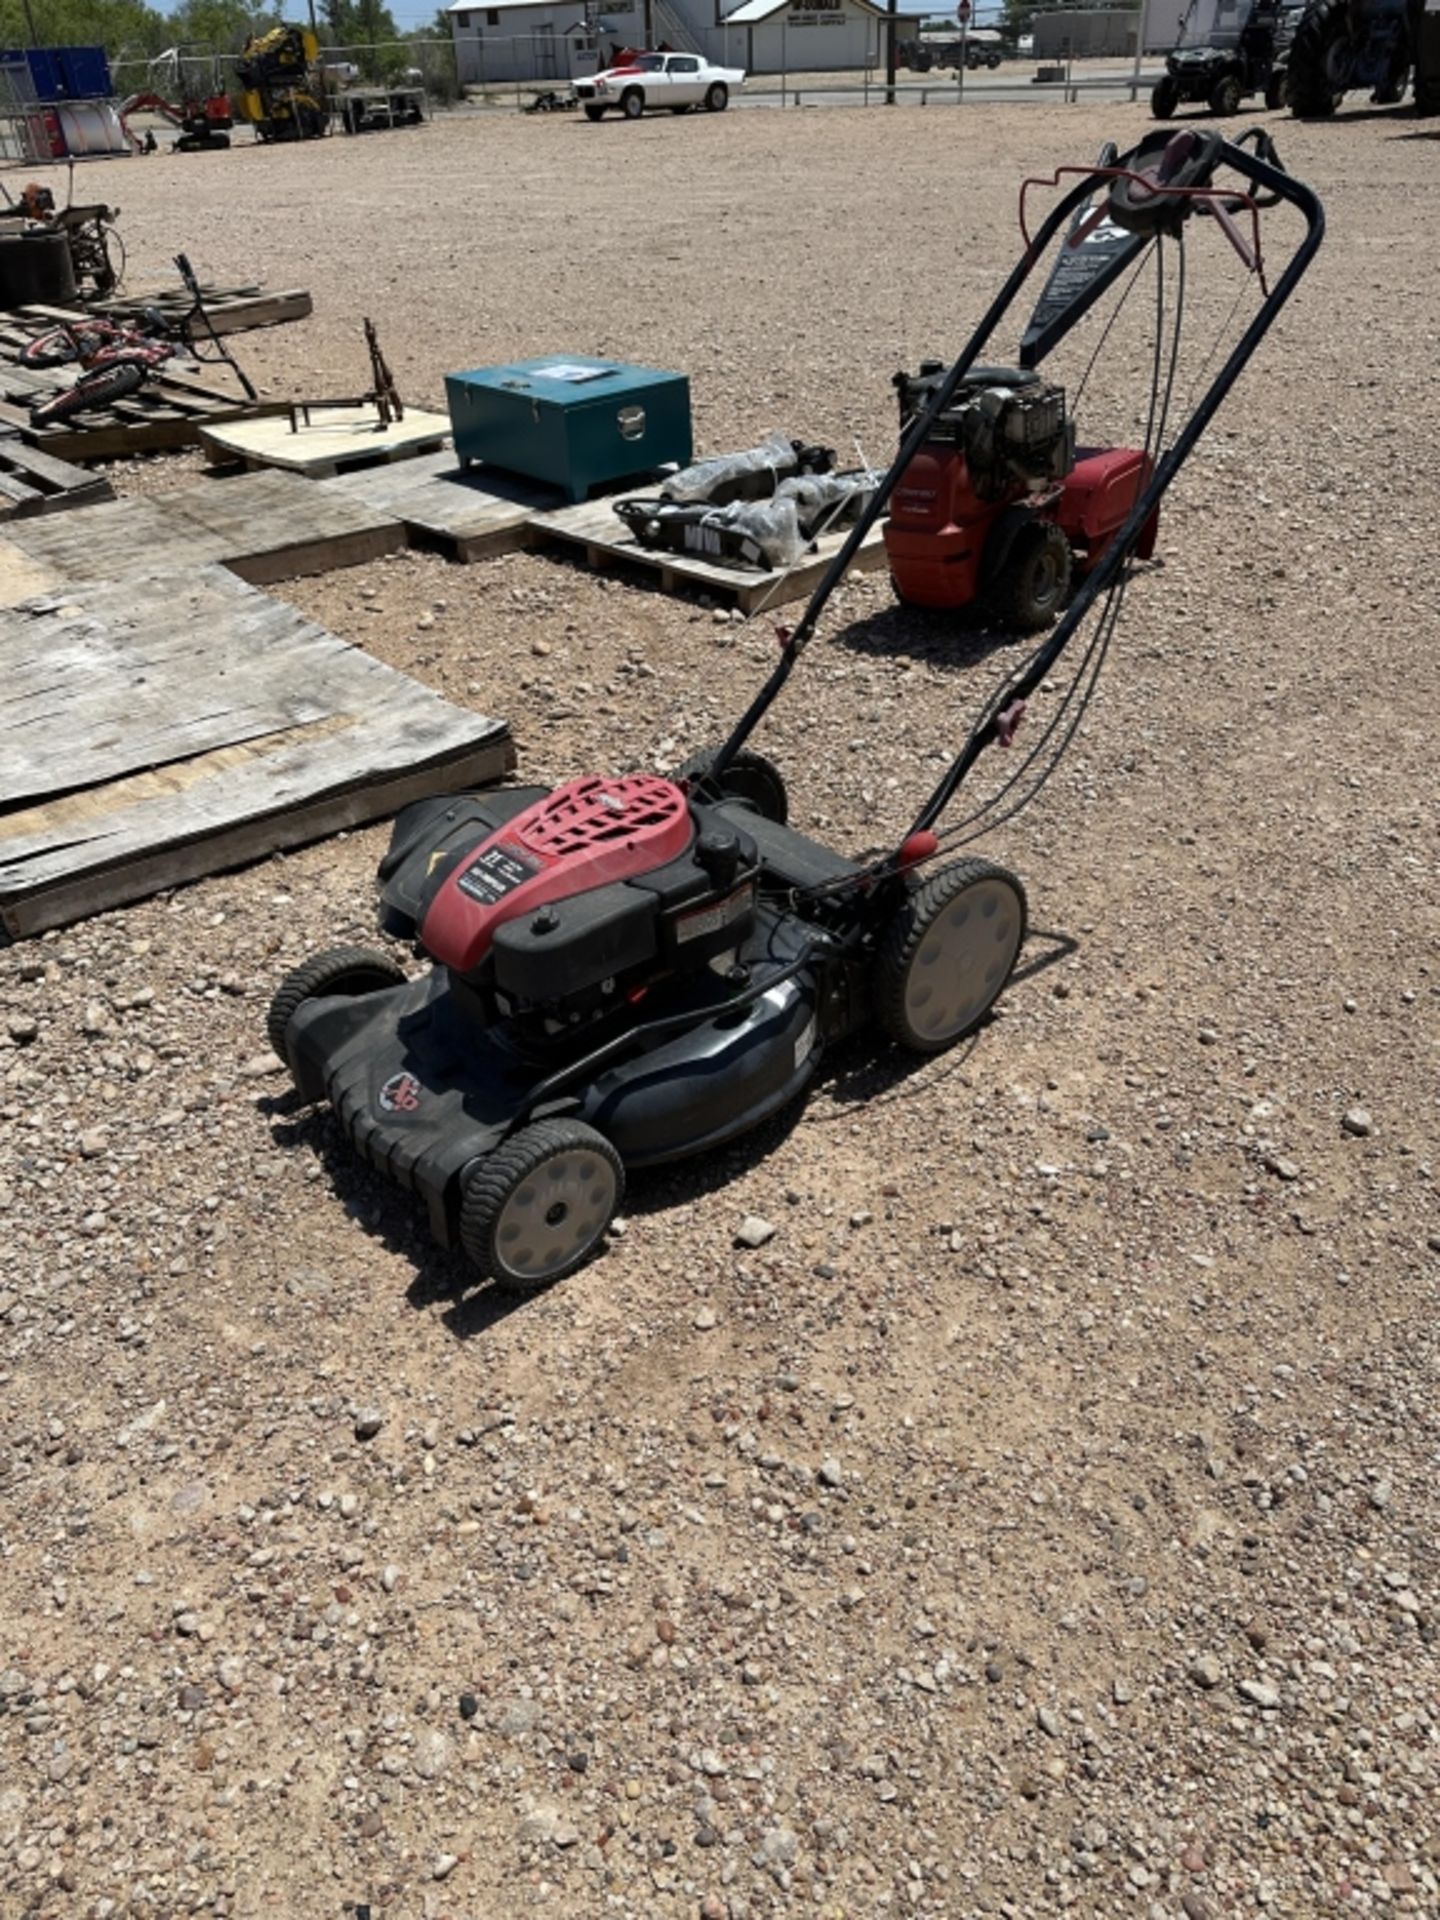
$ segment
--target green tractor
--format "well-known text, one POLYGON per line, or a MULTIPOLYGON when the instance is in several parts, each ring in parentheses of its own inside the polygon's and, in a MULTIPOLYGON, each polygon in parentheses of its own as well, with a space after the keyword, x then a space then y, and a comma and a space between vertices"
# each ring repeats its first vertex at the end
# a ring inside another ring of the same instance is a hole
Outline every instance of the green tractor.
POLYGON ((1413 88, 1415 112, 1422 116, 1440 115, 1440 0, 1423 0, 1415 23, 1413 88))
POLYGON ((1368 89, 1375 104, 1390 105, 1402 99, 1421 38, 1427 0, 1311 0, 1296 29, 1287 64, 1287 91, 1292 112, 1299 118, 1322 118, 1333 113, 1349 90, 1368 89))

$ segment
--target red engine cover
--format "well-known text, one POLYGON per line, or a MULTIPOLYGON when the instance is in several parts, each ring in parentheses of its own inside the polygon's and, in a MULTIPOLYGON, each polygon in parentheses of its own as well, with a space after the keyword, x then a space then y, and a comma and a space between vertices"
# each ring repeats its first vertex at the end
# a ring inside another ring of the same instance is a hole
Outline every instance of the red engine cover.
POLYGON ((927 442, 915 455, 896 484, 884 533, 888 561, 898 594, 909 604, 937 607, 960 607, 972 601, 979 592, 981 560, 987 535, 1006 504, 981 501, 971 488, 965 456, 957 447, 927 442))
MULTIPOLYGON (((1153 471, 1153 461, 1140 450, 1123 448, 1097 449, 1079 449, 1054 516, 1087 569, 1094 566, 1123 524, 1153 471)), ((1136 548, 1137 558, 1148 559, 1153 552, 1158 526, 1158 510, 1145 525, 1136 548)))
POLYGON ((648 774, 617 778, 585 777, 556 789, 485 839, 443 883, 427 910, 420 931, 423 946, 438 961, 460 972, 469 972, 486 956, 496 928, 549 902, 649 872, 685 854, 693 831, 686 794, 673 782, 648 774))

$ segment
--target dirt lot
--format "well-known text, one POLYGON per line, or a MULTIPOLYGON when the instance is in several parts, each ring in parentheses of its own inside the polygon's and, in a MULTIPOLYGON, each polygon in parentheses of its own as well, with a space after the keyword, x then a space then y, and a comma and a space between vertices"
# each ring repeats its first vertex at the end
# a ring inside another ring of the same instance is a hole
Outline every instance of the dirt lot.
MULTIPOLYGON (((595 1916, 1285 1916, 1440 1913, 1435 1156, 1440 920, 1436 856, 1438 147, 1409 117, 1362 114, 1312 129, 1277 123, 1286 159, 1324 192, 1332 229, 1320 262, 1176 493, 1078 745, 1038 805, 985 845, 1029 883, 1035 934, 1002 1016, 960 1053, 918 1071, 860 1048, 835 1056, 803 1115, 695 1169, 634 1182, 623 1236, 578 1277, 508 1313, 429 1249, 416 1208, 363 1175, 326 1117, 298 1110, 263 1053, 264 1010, 278 974, 309 950, 369 932, 381 827, 96 920, 0 956, 0 1915, 595 1916), (778 1229, 758 1252, 733 1243, 747 1212, 778 1229)), ((773 427, 886 453, 892 368, 956 346, 1013 256, 1016 181, 1147 125, 1142 108, 751 114, 630 126, 487 119, 298 152, 255 150, 94 168, 85 184, 118 201, 140 272, 183 245, 210 272, 314 289, 315 318, 239 344, 271 391, 343 390, 361 377, 360 315, 373 314, 406 394, 438 401, 443 370, 559 348, 687 368, 702 448, 739 445, 773 427)), ((338 633, 513 725, 527 779, 678 758, 735 712, 772 655, 769 633, 537 554, 462 569, 414 554, 287 590, 338 633)), ((979 631, 900 614, 878 578, 847 587, 765 745, 789 771, 797 821, 864 848, 907 818, 993 676, 1016 655, 979 631)), ((1087 432, 1125 431, 1149 379, 1139 325, 1118 331, 1087 392, 1087 432)), ((1237 288, 1213 230, 1191 250, 1199 358, 1237 288)), ((183 460, 120 473, 127 487, 173 482, 183 460)))

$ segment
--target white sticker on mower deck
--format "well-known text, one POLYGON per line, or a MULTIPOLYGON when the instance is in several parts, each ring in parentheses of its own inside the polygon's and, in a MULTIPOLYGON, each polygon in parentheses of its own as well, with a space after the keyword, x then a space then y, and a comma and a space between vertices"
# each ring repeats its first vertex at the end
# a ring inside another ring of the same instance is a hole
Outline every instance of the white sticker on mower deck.
POLYGON ((814 1048, 817 1031, 817 1020, 813 1017, 795 1040, 795 1067, 797 1071, 806 1062, 814 1048))
POLYGON ((722 901, 687 915, 678 916, 676 923, 676 941, 681 944, 713 933, 741 918, 749 911, 753 898, 753 888, 747 883, 722 901))

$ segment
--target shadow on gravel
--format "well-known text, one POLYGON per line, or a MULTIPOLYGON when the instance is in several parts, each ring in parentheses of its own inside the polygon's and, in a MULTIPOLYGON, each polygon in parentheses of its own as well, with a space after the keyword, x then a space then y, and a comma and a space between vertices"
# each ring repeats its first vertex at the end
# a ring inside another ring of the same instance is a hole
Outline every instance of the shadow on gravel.
POLYGON ((838 645, 878 657, 922 660, 944 670, 969 669, 999 650, 1017 644, 1015 636, 988 624, 970 609, 936 610, 896 605, 841 628, 832 636, 838 645))
MULTIPOLYGON (((421 1201, 376 1175, 358 1156, 329 1108, 304 1108, 295 1090, 259 1097, 255 1108, 270 1121, 273 1140, 285 1152, 308 1147, 324 1172, 316 1185, 330 1206, 337 1204, 371 1237, 414 1269, 405 1297, 410 1307, 422 1312, 446 1301, 440 1319, 455 1339, 468 1340, 488 1332, 527 1301, 491 1286, 476 1286, 464 1255, 438 1248, 430 1238, 421 1201)), ((623 1214, 640 1219, 700 1200, 728 1186, 774 1153, 806 1114, 815 1126, 853 1120, 857 1108, 883 1105, 926 1090, 964 1069, 993 1018, 958 1048, 928 1061, 876 1042, 873 1035, 858 1034, 835 1048, 809 1090, 760 1126, 714 1152, 697 1159, 635 1173, 628 1182, 623 1214), (814 1103, 828 1098, 834 1111, 817 1110, 814 1103)), ((1027 958, 1012 977, 1011 987, 1036 976, 1078 950, 1075 938, 1056 931, 1031 928, 1027 940, 1027 958)))

